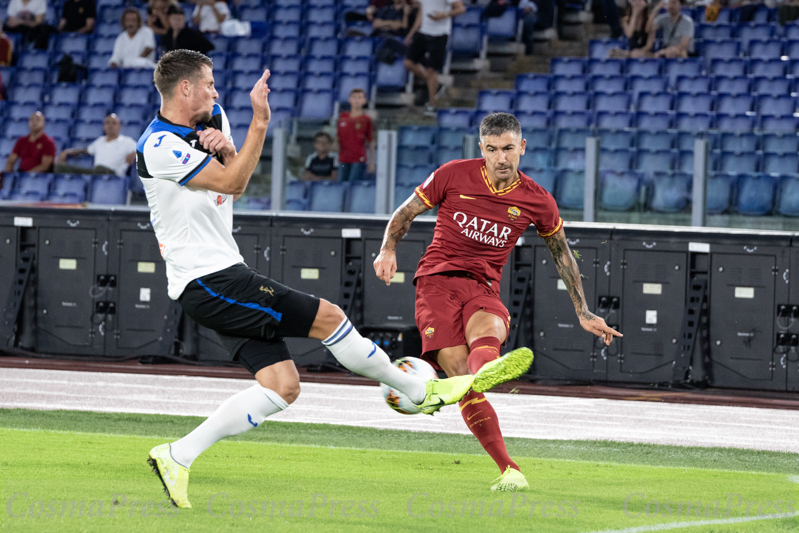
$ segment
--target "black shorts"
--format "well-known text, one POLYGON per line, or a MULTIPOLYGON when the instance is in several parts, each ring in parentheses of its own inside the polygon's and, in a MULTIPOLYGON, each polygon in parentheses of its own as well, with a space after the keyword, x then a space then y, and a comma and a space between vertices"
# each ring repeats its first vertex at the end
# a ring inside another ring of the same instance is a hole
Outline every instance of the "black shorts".
POLYGON ((420 64, 440 72, 443 68, 445 61, 448 35, 432 36, 416 32, 414 35, 408 51, 407 59, 414 63, 420 64))
POLYGON ((238 361, 253 374, 265 367, 291 358, 283 337, 307 337, 315 320, 320 303, 320 299, 292 289, 260 274, 241 262, 221 271, 201 277, 189 283, 178 300, 185 313, 200 325, 216 331, 234 361, 238 361))

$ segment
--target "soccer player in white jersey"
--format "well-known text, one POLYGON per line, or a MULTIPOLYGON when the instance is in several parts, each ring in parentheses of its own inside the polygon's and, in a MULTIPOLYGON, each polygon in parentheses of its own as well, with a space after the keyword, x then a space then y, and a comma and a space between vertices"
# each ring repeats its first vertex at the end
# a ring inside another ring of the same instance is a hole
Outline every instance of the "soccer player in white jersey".
POLYGON ((229 124, 222 108, 217 104, 211 60, 198 52, 177 49, 163 55, 154 71, 154 81, 162 100, 160 111, 137 143, 137 165, 152 214, 152 223, 167 267, 168 295, 180 303, 185 313, 200 324, 217 331, 234 359, 250 371, 258 383, 226 400, 209 418, 189 434, 177 441, 152 448, 148 461, 161 480, 174 506, 190 507, 187 492, 189 467, 198 455, 220 439, 257 427, 269 416, 288 407, 300 394, 299 377, 283 337, 307 337, 320 339, 344 367, 404 392, 427 414, 460 400, 472 386, 473 376, 426 381, 397 369, 381 349, 360 335, 337 305, 291 289, 246 267, 232 236, 232 204, 244 191, 261 153, 270 118, 268 69, 250 92, 253 116, 246 139, 238 152, 232 141, 229 124))

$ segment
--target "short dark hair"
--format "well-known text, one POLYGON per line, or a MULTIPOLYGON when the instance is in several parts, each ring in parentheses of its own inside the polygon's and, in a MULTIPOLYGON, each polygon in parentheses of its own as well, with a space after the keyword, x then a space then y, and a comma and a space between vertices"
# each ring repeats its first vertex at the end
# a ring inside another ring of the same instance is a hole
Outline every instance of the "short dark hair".
POLYGON ((500 113, 492 113, 486 116, 480 123, 479 132, 480 139, 489 136, 499 136, 507 132, 515 133, 521 136, 521 125, 514 115, 507 113, 498 112, 500 113))
POLYGON ((212 69, 213 65, 212 60, 203 54, 192 50, 178 49, 164 53, 159 60, 154 71, 154 84, 164 100, 170 100, 177 84, 184 80, 188 80, 193 83, 197 81, 202 74, 202 67, 207 66, 212 69))
POLYGON ((140 28, 143 24, 141 13, 138 8, 131 7, 127 7, 123 12, 120 17, 120 25, 124 27, 124 21, 127 15, 131 13, 135 14, 137 16, 138 22, 140 28))
POLYGON ((365 97, 366 93, 364 89, 356 87, 357 88, 353 88, 350 92, 350 96, 352 96, 354 94, 360 93, 364 94, 365 97))
POLYGON ((315 134, 313 140, 315 141, 321 138, 325 138, 327 141, 332 143, 333 139, 331 135, 326 132, 320 131, 315 134))

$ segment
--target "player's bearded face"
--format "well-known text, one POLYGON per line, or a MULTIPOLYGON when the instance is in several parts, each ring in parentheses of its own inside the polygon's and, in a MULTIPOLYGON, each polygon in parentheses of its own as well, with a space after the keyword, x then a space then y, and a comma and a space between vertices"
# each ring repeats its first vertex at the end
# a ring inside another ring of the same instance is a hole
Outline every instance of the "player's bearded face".
POLYGON ((516 177, 521 155, 523 155, 526 145, 526 141, 521 136, 511 132, 507 132, 497 136, 487 136, 482 139, 480 145, 483 156, 486 161, 486 168, 490 176, 500 180, 514 179, 516 177))
POLYGON ((205 123, 211 120, 213 113, 213 106, 218 94, 215 88, 213 74, 212 70, 208 66, 203 66, 203 74, 192 87, 192 91, 194 92, 195 116, 197 123, 205 123))

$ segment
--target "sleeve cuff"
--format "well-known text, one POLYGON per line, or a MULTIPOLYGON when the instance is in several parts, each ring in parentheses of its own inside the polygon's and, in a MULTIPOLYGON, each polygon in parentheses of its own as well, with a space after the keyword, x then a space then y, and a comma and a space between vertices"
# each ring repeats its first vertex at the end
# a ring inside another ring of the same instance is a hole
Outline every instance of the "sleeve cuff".
POLYGON ((209 163, 211 159, 211 155, 206 155, 205 159, 193 170, 179 182, 181 186, 185 185, 194 177, 209 163))
POLYGON ((539 232, 538 235, 543 238, 546 238, 551 236, 558 232, 562 228, 563 224, 563 220, 559 216, 558 222, 554 230, 550 231, 551 232, 543 233, 539 232))
POLYGON ((422 192, 420 187, 416 187, 414 192, 422 201, 429 209, 433 209, 435 206, 434 204, 430 202, 428 198, 422 192))

